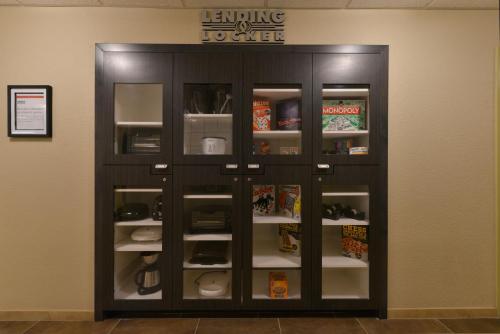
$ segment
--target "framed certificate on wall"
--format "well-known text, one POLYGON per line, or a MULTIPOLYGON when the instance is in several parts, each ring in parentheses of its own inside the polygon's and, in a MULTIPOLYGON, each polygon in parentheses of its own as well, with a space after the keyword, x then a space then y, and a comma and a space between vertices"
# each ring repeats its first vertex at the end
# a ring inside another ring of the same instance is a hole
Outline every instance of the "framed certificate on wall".
POLYGON ((47 85, 8 85, 8 137, 52 137, 52 87, 47 85))

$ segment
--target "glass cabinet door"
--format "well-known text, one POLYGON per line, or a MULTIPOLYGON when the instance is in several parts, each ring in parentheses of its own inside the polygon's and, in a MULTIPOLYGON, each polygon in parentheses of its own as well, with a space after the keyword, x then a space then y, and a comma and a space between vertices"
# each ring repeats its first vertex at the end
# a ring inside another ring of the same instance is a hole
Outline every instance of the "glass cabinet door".
POLYGON ((191 54, 175 54, 174 83, 175 96, 174 94, 175 126, 174 131, 175 145, 174 149, 176 163, 207 164, 216 164, 227 165, 234 170, 238 170, 240 161, 239 155, 241 139, 239 134, 240 130, 241 76, 241 65, 240 56, 235 53, 195 53, 191 54))
POLYGON ((246 282, 245 301, 248 306, 267 305, 271 307, 284 307, 303 304, 308 298, 309 246, 309 230, 310 224, 308 202, 309 189, 307 184, 300 173, 305 172, 309 168, 297 167, 292 171, 277 167, 266 167, 266 175, 248 177, 246 181, 245 206, 248 211, 247 216, 249 220, 245 234, 247 243, 245 247, 246 257, 244 280, 246 282))
POLYGON ((170 270, 171 244, 171 221, 170 194, 172 190, 169 178, 149 175, 149 165, 140 167, 108 167, 106 171, 108 180, 109 190, 104 198, 109 204, 104 204, 106 220, 104 226, 107 249, 104 256, 106 264, 104 272, 109 273, 105 280, 108 284, 107 291, 111 304, 118 309, 121 307, 140 308, 145 305, 151 305, 155 309, 160 309, 169 303, 171 298, 171 274, 170 270), (109 259, 106 254, 111 255, 109 259))
POLYGON ((379 138, 379 117, 386 117, 387 111, 386 101, 387 97, 383 94, 384 76, 379 70, 382 66, 383 58, 382 54, 315 54, 313 64, 314 72, 313 95, 314 143, 314 163, 319 169, 327 168, 328 164, 374 164, 380 158, 377 154, 379 138))
POLYGON ((314 247, 313 266, 318 271, 313 273, 314 299, 316 305, 327 307, 344 307, 348 306, 367 307, 375 302, 376 292, 372 290, 377 279, 375 273, 379 274, 382 267, 376 264, 376 252, 381 252, 376 241, 382 243, 382 233, 377 223, 381 215, 372 209, 377 206, 382 207, 382 203, 378 203, 375 176, 378 171, 376 167, 359 167, 355 169, 340 166, 335 168, 335 175, 331 176, 314 175, 313 203, 314 207, 314 223, 313 239, 317 240, 314 247))
POLYGON ((220 167, 182 167, 177 177, 176 186, 176 218, 178 222, 176 234, 177 252, 176 268, 178 287, 176 300, 180 308, 203 308, 209 304, 215 307, 226 307, 239 303, 238 297, 240 289, 238 281, 240 276, 239 267, 239 245, 238 240, 240 179, 235 176, 220 176, 220 167))
POLYGON ((310 149, 311 95, 311 82, 310 69, 312 60, 309 54, 268 54, 250 53, 245 56, 244 109, 245 116, 244 129, 245 140, 244 147, 247 169, 261 168, 263 164, 297 164, 309 162, 311 154, 310 149))
MULTIPOLYGON (((109 163, 129 163, 162 164, 171 165, 171 134, 172 124, 171 107, 172 55, 161 53, 152 54, 117 52, 105 52, 104 57, 103 89, 99 88, 97 98, 103 98, 106 110, 97 110, 97 117, 104 121, 105 128, 103 136, 105 144, 105 161, 109 163)), ((95 131, 101 132, 100 120, 95 131)))

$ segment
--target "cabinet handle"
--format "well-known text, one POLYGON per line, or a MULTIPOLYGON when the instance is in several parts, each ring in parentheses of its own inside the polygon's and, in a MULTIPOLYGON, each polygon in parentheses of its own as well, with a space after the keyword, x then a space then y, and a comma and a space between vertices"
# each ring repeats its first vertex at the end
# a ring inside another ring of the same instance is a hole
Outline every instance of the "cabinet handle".
POLYGON ((326 169, 330 168, 330 165, 328 164, 317 164, 317 167, 320 169, 326 169))
POLYGON ((260 165, 258 164, 248 164, 248 169, 256 169, 260 168, 260 165))
POLYGON ((156 169, 166 169, 168 168, 168 164, 155 164, 154 167, 156 169))
POLYGON ((227 169, 236 169, 238 168, 238 164, 226 164, 225 167, 227 169))

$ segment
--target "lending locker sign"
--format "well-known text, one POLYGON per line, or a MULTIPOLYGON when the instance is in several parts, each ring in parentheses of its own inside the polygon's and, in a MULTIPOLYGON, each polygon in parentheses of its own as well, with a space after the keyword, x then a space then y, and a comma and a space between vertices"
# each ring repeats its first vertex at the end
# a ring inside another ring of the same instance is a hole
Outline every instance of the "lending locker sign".
POLYGON ((202 43, 234 43, 267 44, 283 44, 285 39, 284 34, 285 11, 278 9, 261 10, 227 9, 207 9, 201 11, 202 39, 202 43))

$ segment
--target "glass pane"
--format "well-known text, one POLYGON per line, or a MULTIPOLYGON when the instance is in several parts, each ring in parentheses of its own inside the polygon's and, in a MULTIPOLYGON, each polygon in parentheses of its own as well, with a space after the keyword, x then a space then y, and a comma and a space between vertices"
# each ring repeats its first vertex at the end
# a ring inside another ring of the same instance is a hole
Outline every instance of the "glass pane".
POLYGON ((114 247, 115 252, 114 261, 114 299, 162 299, 160 271, 161 273, 162 239, 162 189, 144 188, 116 187, 114 195, 114 216, 115 220, 114 247))
POLYGON ((152 154, 160 152, 160 140, 162 127, 163 101, 163 84, 115 84, 115 101, 114 105, 115 117, 115 146, 114 148, 115 154, 152 154))
POLYGON ((368 186, 336 186, 328 185, 323 187, 322 194, 322 299, 361 299, 368 298, 369 278, 368 244, 369 238, 369 193, 368 186))
POLYGON ((184 191, 184 220, 183 224, 184 228, 183 281, 183 299, 231 299, 232 239, 232 191, 231 186, 219 185, 208 186, 185 186, 184 191))
POLYGON ((267 185, 253 185, 253 249, 252 263, 253 267, 253 298, 266 299, 300 298, 300 275, 302 248, 301 249, 302 235, 301 212, 301 185, 283 185, 267 184, 267 185), (276 291, 284 289, 288 289, 286 294, 281 294, 276 291))
POLYGON ((338 86, 324 85, 322 92, 323 99, 322 116, 322 132, 323 136, 322 145, 322 154, 333 155, 368 155, 369 137, 369 88, 338 88, 338 86))
POLYGON ((233 150, 232 140, 233 136, 232 131, 233 114, 232 107, 232 89, 230 84, 184 84, 184 155, 231 155, 233 150))
POLYGON ((292 87, 261 87, 253 89, 253 155, 298 155, 302 153, 301 142, 302 130, 302 90, 300 86, 292 87))

